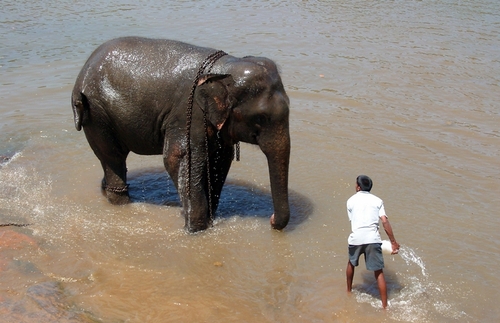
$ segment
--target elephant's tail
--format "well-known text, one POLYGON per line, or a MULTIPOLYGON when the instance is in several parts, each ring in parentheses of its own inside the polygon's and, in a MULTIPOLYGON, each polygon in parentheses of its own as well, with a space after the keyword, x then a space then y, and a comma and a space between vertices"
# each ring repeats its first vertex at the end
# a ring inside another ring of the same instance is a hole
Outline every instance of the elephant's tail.
POLYGON ((74 120, 76 129, 79 131, 81 130, 82 126, 83 119, 85 114, 88 110, 88 102, 87 98, 83 93, 79 92, 73 92, 72 99, 72 108, 74 116, 74 120))

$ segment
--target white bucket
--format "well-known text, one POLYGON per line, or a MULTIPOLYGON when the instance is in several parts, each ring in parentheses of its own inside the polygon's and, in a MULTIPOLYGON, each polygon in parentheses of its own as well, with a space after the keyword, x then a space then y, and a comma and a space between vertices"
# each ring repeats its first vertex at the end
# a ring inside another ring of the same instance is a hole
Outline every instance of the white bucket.
POLYGON ((390 241, 388 240, 383 240, 382 243, 382 250, 383 254, 386 254, 391 255, 392 253, 392 245, 390 241))

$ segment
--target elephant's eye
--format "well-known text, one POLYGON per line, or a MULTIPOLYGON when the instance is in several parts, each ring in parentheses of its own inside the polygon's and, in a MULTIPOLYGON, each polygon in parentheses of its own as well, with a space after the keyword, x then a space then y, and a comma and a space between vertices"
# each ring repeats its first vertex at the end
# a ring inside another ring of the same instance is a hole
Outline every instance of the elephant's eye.
POLYGON ((264 115, 259 115, 257 116, 256 116, 254 121, 257 125, 261 125, 261 126, 267 123, 267 117, 264 115))

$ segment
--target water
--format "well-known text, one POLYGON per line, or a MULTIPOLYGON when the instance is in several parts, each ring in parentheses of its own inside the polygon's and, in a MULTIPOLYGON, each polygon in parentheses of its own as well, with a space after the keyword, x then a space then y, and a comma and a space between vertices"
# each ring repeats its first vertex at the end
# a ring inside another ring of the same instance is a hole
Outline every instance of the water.
POLYGON ((18 237, 15 244, 0 243, 0 299, 4 305, 24 300, 29 287, 45 282, 60 282, 64 290, 64 302, 104 322, 236 322, 497 322, 500 316, 496 301, 499 297, 498 256, 499 203, 496 181, 499 177, 499 57, 500 7, 494 0, 464 1, 320 1, 284 2, 275 0, 235 2, 207 1, 99 1, 3 1, 0 19, 0 156, 12 157, 0 159, 0 222, 33 223, 29 227, 0 229, 18 237), (74 129, 69 98, 75 78, 86 59, 100 43, 123 34, 171 38, 220 49, 236 56, 261 55, 277 61, 291 104, 292 149, 290 179, 292 221, 283 233, 270 231, 269 221, 272 210, 266 161, 260 149, 242 144, 242 162, 233 164, 213 229, 191 236, 184 231, 176 190, 163 170, 161 156, 130 156, 128 164, 133 204, 122 207, 110 206, 98 191, 102 172, 82 133, 74 129), (351 297, 345 292, 346 243, 349 230, 345 202, 354 192, 353 181, 362 172, 374 179, 374 193, 383 199, 397 238, 402 247, 400 256, 385 256, 390 309, 382 312, 373 273, 365 271, 363 261, 357 270, 351 297))
POLYGON ((399 253, 407 265, 411 265, 412 263, 420 267, 422 274, 423 277, 427 276, 425 269, 425 266, 423 260, 418 256, 414 250, 408 247, 404 246, 402 246, 399 253))

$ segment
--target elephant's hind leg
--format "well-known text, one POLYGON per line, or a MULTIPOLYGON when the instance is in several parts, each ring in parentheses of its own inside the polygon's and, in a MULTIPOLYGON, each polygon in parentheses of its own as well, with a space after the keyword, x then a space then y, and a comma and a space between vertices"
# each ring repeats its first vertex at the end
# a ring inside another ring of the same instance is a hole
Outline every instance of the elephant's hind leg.
POLYGON ((101 161, 102 166, 104 171, 104 177, 102 181, 102 187, 101 185, 102 192, 112 204, 119 205, 130 203, 130 199, 128 191, 128 184, 126 184, 126 164, 124 159, 123 162, 114 164, 112 163, 105 163, 101 161))
POLYGON ((110 203, 119 205, 129 203, 130 201, 126 176, 127 170, 126 165, 126 161, 129 151, 122 148, 111 132, 107 130, 106 125, 101 125, 98 129, 91 125, 84 127, 84 129, 87 139, 93 151, 101 163, 104 174, 101 186, 103 194, 106 196, 110 203))

